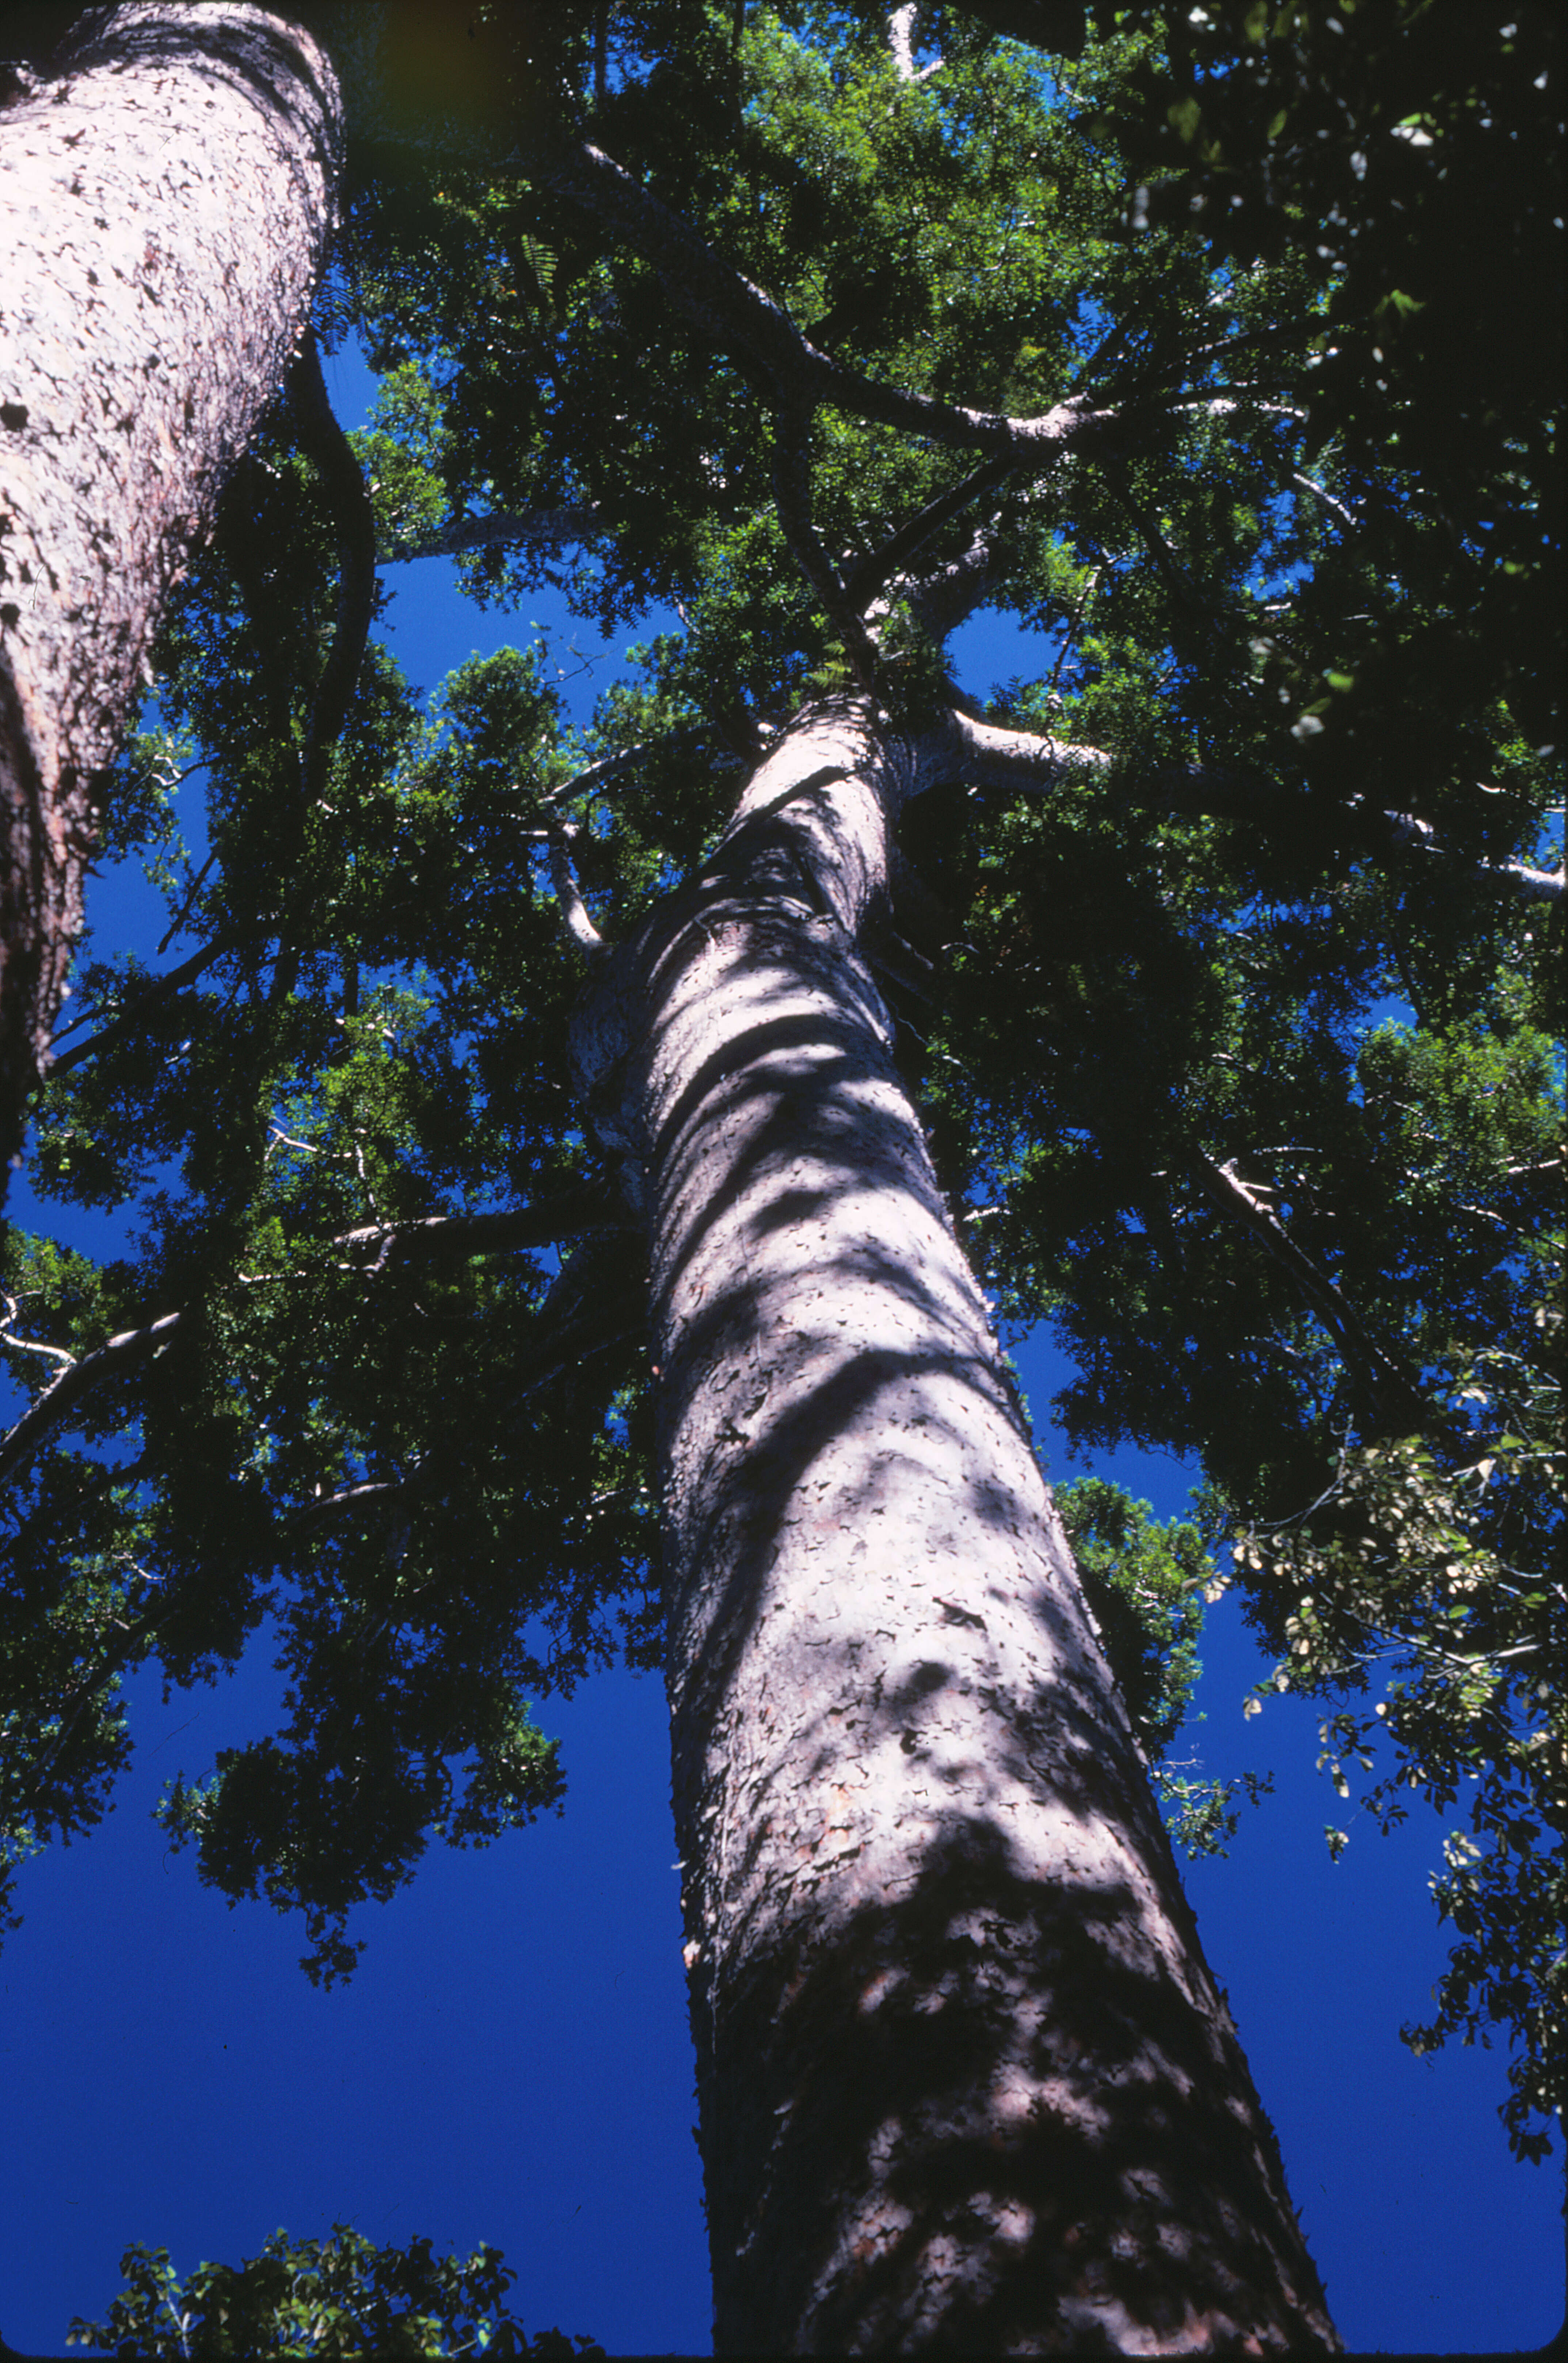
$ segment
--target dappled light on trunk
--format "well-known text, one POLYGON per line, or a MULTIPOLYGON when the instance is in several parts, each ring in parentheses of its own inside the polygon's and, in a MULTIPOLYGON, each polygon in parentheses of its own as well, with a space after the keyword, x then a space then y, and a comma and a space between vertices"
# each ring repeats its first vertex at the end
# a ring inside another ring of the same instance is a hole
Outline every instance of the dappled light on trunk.
POLYGON ((674 1760, 720 2351, 1111 2346, 1333 2341, 1233 2030, 1203 1965, 1143 1768, 892 1052, 892 1028, 858 943, 887 901, 889 826, 929 758, 848 704, 805 714, 759 770, 702 878, 659 910, 593 986, 578 1034, 589 1097, 626 1161, 650 1232, 674 1760))

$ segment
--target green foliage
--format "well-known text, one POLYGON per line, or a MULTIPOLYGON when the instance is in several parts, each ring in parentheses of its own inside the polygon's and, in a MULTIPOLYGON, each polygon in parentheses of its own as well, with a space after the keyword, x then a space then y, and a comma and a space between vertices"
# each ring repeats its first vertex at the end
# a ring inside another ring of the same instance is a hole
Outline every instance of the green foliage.
POLYGON ((504 2303, 514 2277, 498 2251, 482 2246, 468 2258, 435 2256, 429 2240, 415 2237, 404 2248, 381 2247, 339 2223, 326 2241, 292 2242, 282 2229, 269 2238, 259 2255, 235 2267, 203 2262, 182 2283, 165 2251, 133 2243, 120 2260, 127 2289, 112 2301, 105 2322, 73 2319, 67 2341, 157 2363, 246 2356, 340 2358, 487 2356, 536 2358, 536 2363, 573 2363, 574 2357, 603 2355, 603 2348, 584 2335, 570 2339, 554 2328, 527 2335, 504 2303))
POLYGON ((1436 2018, 1404 2034, 1418 2053, 1460 2033, 1468 2044, 1507 2028, 1512 2055, 1504 2119, 1517 2154, 1539 2159, 1550 2147, 1540 2125, 1568 2104, 1563 2032, 1568 2008, 1568 1865, 1560 1841, 1568 1817, 1568 1604, 1562 1580, 1568 1485, 1561 1383, 1562 1308, 1538 1305, 1533 1352, 1485 1349, 1451 1365, 1447 1378, 1454 1419, 1440 1448, 1416 1437, 1346 1449, 1329 1492, 1291 1526, 1243 1534, 1234 1546, 1237 1567, 1268 1581, 1283 1605, 1287 1650, 1264 1689, 1346 1700, 1322 1725, 1320 1764, 1342 1799, 1353 1795, 1353 1771, 1377 1775, 1358 1802, 1385 1830, 1406 1817, 1412 1794, 1445 1812, 1468 1794, 1470 1830, 1450 1829, 1432 1886, 1440 1912, 1462 1937, 1435 1991, 1436 2018))
POLYGON ((1104 1481, 1087 1477, 1057 1490, 1056 1500, 1090 1606, 1118 1675, 1119 1685, 1145 1755, 1153 1761, 1164 1755, 1180 1726, 1201 1670, 1197 1655, 1202 1592, 1212 1572, 1198 1528, 1188 1523, 1156 1524, 1148 1506, 1104 1481))
POLYGON ((1197 1652, 1205 1599, 1218 1594, 1213 1565, 1198 1526, 1187 1521, 1154 1522, 1149 1506, 1103 1480, 1087 1477, 1056 1490, 1055 1499, 1093 1615, 1176 1843, 1191 1857, 1223 1855, 1240 1823, 1234 1801, 1242 1795, 1253 1805, 1273 1788, 1272 1777, 1245 1772, 1230 1779, 1193 1780, 1168 1759, 1168 1750, 1184 1721, 1202 1669, 1197 1652))

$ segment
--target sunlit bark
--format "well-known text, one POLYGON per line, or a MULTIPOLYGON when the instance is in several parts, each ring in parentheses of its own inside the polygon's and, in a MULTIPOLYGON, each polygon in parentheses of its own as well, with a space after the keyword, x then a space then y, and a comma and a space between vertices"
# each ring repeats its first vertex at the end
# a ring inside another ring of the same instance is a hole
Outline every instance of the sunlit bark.
POLYGON ((805 716, 756 771, 708 870, 604 968, 578 1030, 583 1084, 648 1225, 660 1412, 675 1785, 720 2352, 1277 2348, 1335 2343, 1233 2028, 1207 1973, 1139 1755, 891 1052, 891 1028, 858 947, 887 897, 889 827, 901 800, 954 766, 954 732, 899 740, 861 704, 805 716))

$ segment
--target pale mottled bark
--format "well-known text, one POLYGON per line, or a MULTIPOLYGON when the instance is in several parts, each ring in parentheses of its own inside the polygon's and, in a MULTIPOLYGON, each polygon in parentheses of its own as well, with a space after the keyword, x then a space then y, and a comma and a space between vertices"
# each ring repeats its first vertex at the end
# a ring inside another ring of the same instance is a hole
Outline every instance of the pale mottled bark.
POLYGON ((152 635, 169 591, 208 527, 223 481, 279 387, 306 318, 332 227, 341 114, 333 70, 310 36, 282 15, 216 0, 166 6, 141 3, 87 13, 50 75, 0 113, 0 1161, 15 1153, 28 1093, 44 1059, 81 915, 82 869, 94 841, 95 797, 133 714, 152 635))
POLYGON ((660 1406, 674 1769, 720 2351, 1117 2351, 1333 2346, 1333 2335, 1233 2030, 1205 1969, 1141 1761, 891 1054, 891 1028, 857 945, 886 899, 889 821, 902 798, 955 767, 954 734, 895 742, 863 705, 810 715, 768 755, 706 873, 602 969, 578 1030, 579 1064, 600 1128, 619 1146, 648 1228, 660 1406))

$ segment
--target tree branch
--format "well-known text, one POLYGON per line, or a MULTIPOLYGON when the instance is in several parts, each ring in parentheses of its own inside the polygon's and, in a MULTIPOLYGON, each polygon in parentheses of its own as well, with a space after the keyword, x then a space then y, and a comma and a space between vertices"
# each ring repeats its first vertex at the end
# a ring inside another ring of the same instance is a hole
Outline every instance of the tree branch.
POLYGON ((927 761, 944 766, 949 773, 980 786, 1046 786, 1076 769, 1109 771, 1114 760, 1110 754, 1088 746, 991 725, 955 708, 946 715, 930 739, 927 761))
POLYGON ((1220 1163, 1201 1153, 1191 1161, 1191 1170, 1204 1194, 1230 1219, 1248 1230, 1291 1277, 1328 1326, 1348 1364, 1361 1374, 1379 1414, 1396 1427, 1429 1432, 1434 1425, 1434 1407, 1411 1374, 1376 1341, 1341 1291, 1293 1238, 1262 1194, 1241 1180, 1233 1159, 1220 1163))
POLYGON ((927 633, 939 643, 945 640, 984 601, 993 586, 997 569, 996 553, 990 535, 977 529, 966 549, 944 566, 916 582, 908 595, 911 611, 927 633))
POLYGON ((589 507, 564 507, 465 517, 412 534, 396 536, 378 547, 377 556, 381 563, 400 563, 434 556, 450 556, 501 543, 521 543, 551 552, 587 542, 601 527, 599 513, 589 507))
POLYGON ((558 822, 545 832, 552 882, 564 924, 575 942, 591 960, 602 956, 608 946, 588 913, 570 859, 569 843, 578 832, 572 824, 558 822))
POLYGON ((120 1009, 93 1036, 50 1059, 46 1072, 50 1076, 64 1074, 94 1055, 147 1015, 158 1004, 192 982, 243 939, 235 932, 226 932, 169 971, 150 981, 134 1001, 120 1009))
MULTIPOLYGON (((624 1229, 624 1214, 604 1192, 590 1187, 557 1193, 528 1207, 486 1213, 431 1216, 414 1223, 368 1226, 335 1237, 325 1243, 354 1259, 342 1267, 377 1275, 392 1263, 449 1246, 469 1252, 541 1245, 590 1231, 624 1229)), ((17 1475, 49 1436, 59 1428, 84 1395, 172 1341, 193 1317, 193 1308, 184 1307, 112 1337, 74 1362, 49 1385, 0 1440, 0 1483, 17 1475)), ((250 1285, 296 1276, 279 1273, 250 1275, 250 1285)))
POLYGON ((140 1327, 117 1334, 66 1369, 42 1392, 0 1440, 0 1483, 17 1474, 46 1437, 59 1427, 85 1394, 169 1343, 189 1318, 188 1310, 179 1309, 140 1327))
POLYGON ((1441 844, 1432 825, 1407 813, 1386 811, 1376 815, 1390 845, 1414 848, 1450 861, 1464 861, 1478 877, 1505 884, 1509 890, 1526 899, 1554 901, 1563 899, 1566 882, 1563 868, 1550 872, 1517 860, 1495 861, 1484 859, 1471 860, 1441 844))
POLYGON ((585 140, 547 168, 549 186, 606 224, 655 271, 671 302, 709 338, 764 372, 780 403, 809 408, 818 404, 906 429, 947 446, 1037 455, 1045 462, 1102 435, 1119 421, 1119 413, 1095 411, 1087 397, 1074 397, 1039 416, 1017 418, 943 403, 920 394, 878 383, 813 348, 773 297, 744 277, 685 221, 646 191, 602 150, 585 140))
POLYGON ((914 85, 921 83, 941 70, 942 61, 937 59, 922 68, 916 68, 913 59, 913 39, 919 14, 918 0, 901 0, 901 4, 890 9, 887 20, 888 43, 896 75, 901 83, 914 85))
POLYGON ((306 1503, 295 1514, 291 1523, 296 1530, 321 1517, 343 1508, 355 1506, 370 1498, 400 1494, 408 1491, 408 1480, 366 1481, 344 1488, 306 1503))
POLYGON ((300 429, 301 443, 322 476, 335 526, 339 572, 339 594, 333 641, 315 694, 302 760, 302 792, 306 805, 320 800, 329 755, 346 723, 364 657, 374 609, 376 549, 375 522, 363 471, 329 405, 314 334, 306 333, 289 381, 289 402, 300 429))
MULTIPOLYGON (((1135 792, 1165 811, 1242 821, 1256 826, 1321 826, 1326 815, 1298 792, 1242 774, 1194 767, 1184 771, 1165 770, 1138 783, 1135 792)), ((1478 881, 1495 883, 1525 899, 1557 902, 1565 894, 1564 871, 1545 871, 1518 860, 1493 861, 1467 856, 1441 844, 1432 825, 1409 814, 1380 810, 1357 800, 1334 809, 1333 816, 1362 836, 1375 852, 1409 848, 1468 868, 1478 881)))
POLYGON ((897 529, 878 549, 860 561, 851 571, 844 586, 844 597, 860 616, 895 576, 905 571, 908 560, 931 538, 988 492, 1001 485, 1019 464, 1010 454, 984 462, 949 490, 935 498, 897 529))
POLYGON ((812 518, 809 444, 812 417, 811 409, 786 402, 776 418, 773 487, 776 507, 787 543, 804 578, 813 589, 838 634, 860 687, 868 695, 875 694, 877 655, 859 606, 850 600, 815 532, 812 518))

